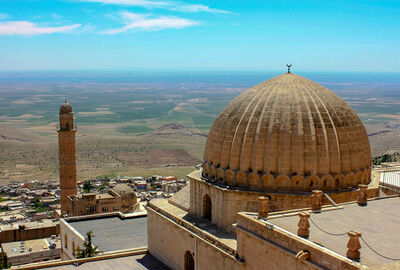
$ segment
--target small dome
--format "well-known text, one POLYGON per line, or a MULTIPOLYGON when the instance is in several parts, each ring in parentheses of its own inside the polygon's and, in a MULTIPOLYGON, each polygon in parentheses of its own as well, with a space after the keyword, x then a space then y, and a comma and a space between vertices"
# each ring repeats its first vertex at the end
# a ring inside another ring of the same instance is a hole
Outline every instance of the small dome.
POLYGON ((125 208, 130 207, 135 204, 137 203, 137 198, 135 193, 133 189, 127 185, 125 184, 119 184, 112 188, 112 190, 117 193, 121 196, 122 203, 122 207, 125 208))
POLYGON ((69 103, 65 103, 61 105, 60 110, 60 114, 63 114, 72 113, 72 107, 69 103))
POLYGON ((218 183, 231 186, 238 186, 253 190, 309 191, 316 189, 331 191, 341 188, 353 187, 361 183, 366 184, 370 182, 370 171, 371 155, 369 141, 365 128, 355 112, 345 101, 325 87, 303 77, 291 73, 287 73, 261 83, 247 90, 228 104, 215 121, 210 130, 205 147, 203 167, 203 176, 209 179, 213 179, 218 183))

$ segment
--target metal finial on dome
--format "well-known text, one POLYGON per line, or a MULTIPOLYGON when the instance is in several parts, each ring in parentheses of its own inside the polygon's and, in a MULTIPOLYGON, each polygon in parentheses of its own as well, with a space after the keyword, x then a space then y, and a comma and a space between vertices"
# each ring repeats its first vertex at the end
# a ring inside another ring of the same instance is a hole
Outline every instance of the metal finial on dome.
POLYGON ((67 103, 67 98, 65 98, 65 103, 67 103))
POLYGON ((293 64, 288 65, 290 64, 286 64, 286 65, 288 69, 287 73, 290 73, 290 69, 292 65, 293 64))

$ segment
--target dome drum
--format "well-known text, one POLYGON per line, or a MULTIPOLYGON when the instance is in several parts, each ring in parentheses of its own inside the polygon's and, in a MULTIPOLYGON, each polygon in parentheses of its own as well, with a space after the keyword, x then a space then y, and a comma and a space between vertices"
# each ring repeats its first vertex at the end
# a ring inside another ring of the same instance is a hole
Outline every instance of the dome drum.
POLYGON ((253 172, 248 175, 248 180, 249 186, 255 187, 259 187, 257 188, 262 189, 261 175, 260 174, 256 172, 253 172))
POLYGON ((225 171, 224 178, 227 183, 233 183, 235 180, 234 181, 235 177, 235 172, 229 169, 225 171))
POLYGON ((365 168, 355 172, 350 172, 342 174, 308 175, 309 174, 302 175, 294 174, 290 175, 270 173, 252 172, 245 172, 238 170, 234 171, 230 169, 216 168, 212 165, 203 162, 202 175, 204 178, 213 180, 220 185, 232 187, 244 188, 249 190, 268 191, 272 190, 301 192, 310 191, 316 189, 328 192, 331 191, 336 191, 340 189, 356 187, 360 184, 369 184, 370 167, 365 168), (207 172, 208 169, 211 173, 207 172))

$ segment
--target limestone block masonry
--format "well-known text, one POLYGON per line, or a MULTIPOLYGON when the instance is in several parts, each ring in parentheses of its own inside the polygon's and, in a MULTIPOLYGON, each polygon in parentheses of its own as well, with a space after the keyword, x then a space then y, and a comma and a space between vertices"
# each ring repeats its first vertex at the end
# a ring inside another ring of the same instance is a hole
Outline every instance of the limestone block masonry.
POLYGON ((186 270, 185 266, 184 255, 188 250, 193 256, 197 270, 216 269, 229 269, 236 270, 243 269, 241 263, 236 260, 233 256, 221 250, 215 245, 211 245, 206 241, 200 237, 194 232, 189 230, 170 219, 166 218, 164 214, 158 212, 150 206, 148 209, 148 244, 149 252, 158 259, 172 269, 181 270, 186 270))
MULTIPOLYGON (((236 216, 238 212, 258 212, 258 197, 266 195, 269 199, 269 206, 270 212, 282 211, 294 209, 306 208, 310 208, 312 204, 312 192, 287 192, 271 190, 264 190, 252 191, 245 188, 229 188, 222 186, 218 186, 212 183, 207 182, 201 175, 201 171, 197 170, 188 175, 190 182, 190 208, 189 212, 203 217, 204 206, 203 208, 203 199, 205 195, 209 196, 212 204, 211 215, 211 222, 228 231, 233 231, 232 224, 236 222, 236 216)), ((347 189, 331 192, 327 192, 334 202, 341 203, 357 200, 360 191, 357 188, 353 189, 347 189)), ((379 187, 370 184, 365 192, 368 199, 378 196, 379 191, 379 187)), ((322 201, 322 205, 331 205, 329 199, 323 196, 322 201)))
POLYGON ((67 214, 68 210, 68 196, 77 194, 77 184, 76 161, 76 143, 75 139, 76 135, 76 129, 74 128, 72 107, 67 102, 61 106, 60 111, 60 126, 58 131, 59 147, 59 163, 60 185, 61 208, 62 214, 67 214))

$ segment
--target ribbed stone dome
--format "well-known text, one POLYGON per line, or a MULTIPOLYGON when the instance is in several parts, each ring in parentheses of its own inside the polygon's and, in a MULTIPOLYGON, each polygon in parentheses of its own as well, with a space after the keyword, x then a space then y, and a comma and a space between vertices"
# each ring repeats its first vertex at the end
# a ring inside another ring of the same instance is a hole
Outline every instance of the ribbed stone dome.
POLYGON ((125 207, 129 207, 137 203, 137 198, 135 193, 133 189, 132 188, 125 184, 119 184, 115 186, 112 190, 117 193, 121 196, 122 207, 125 208, 125 207))
POLYGON ((205 147, 203 167, 203 177, 214 180, 218 183, 231 186, 239 186, 254 190, 310 191, 314 189, 329 191, 356 186, 361 183, 367 184, 370 180, 370 169, 371 157, 369 141, 365 128, 355 112, 345 101, 326 88, 306 78, 290 73, 286 73, 261 83, 247 90, 232 101, 217 118, 210 130, 205 147))

